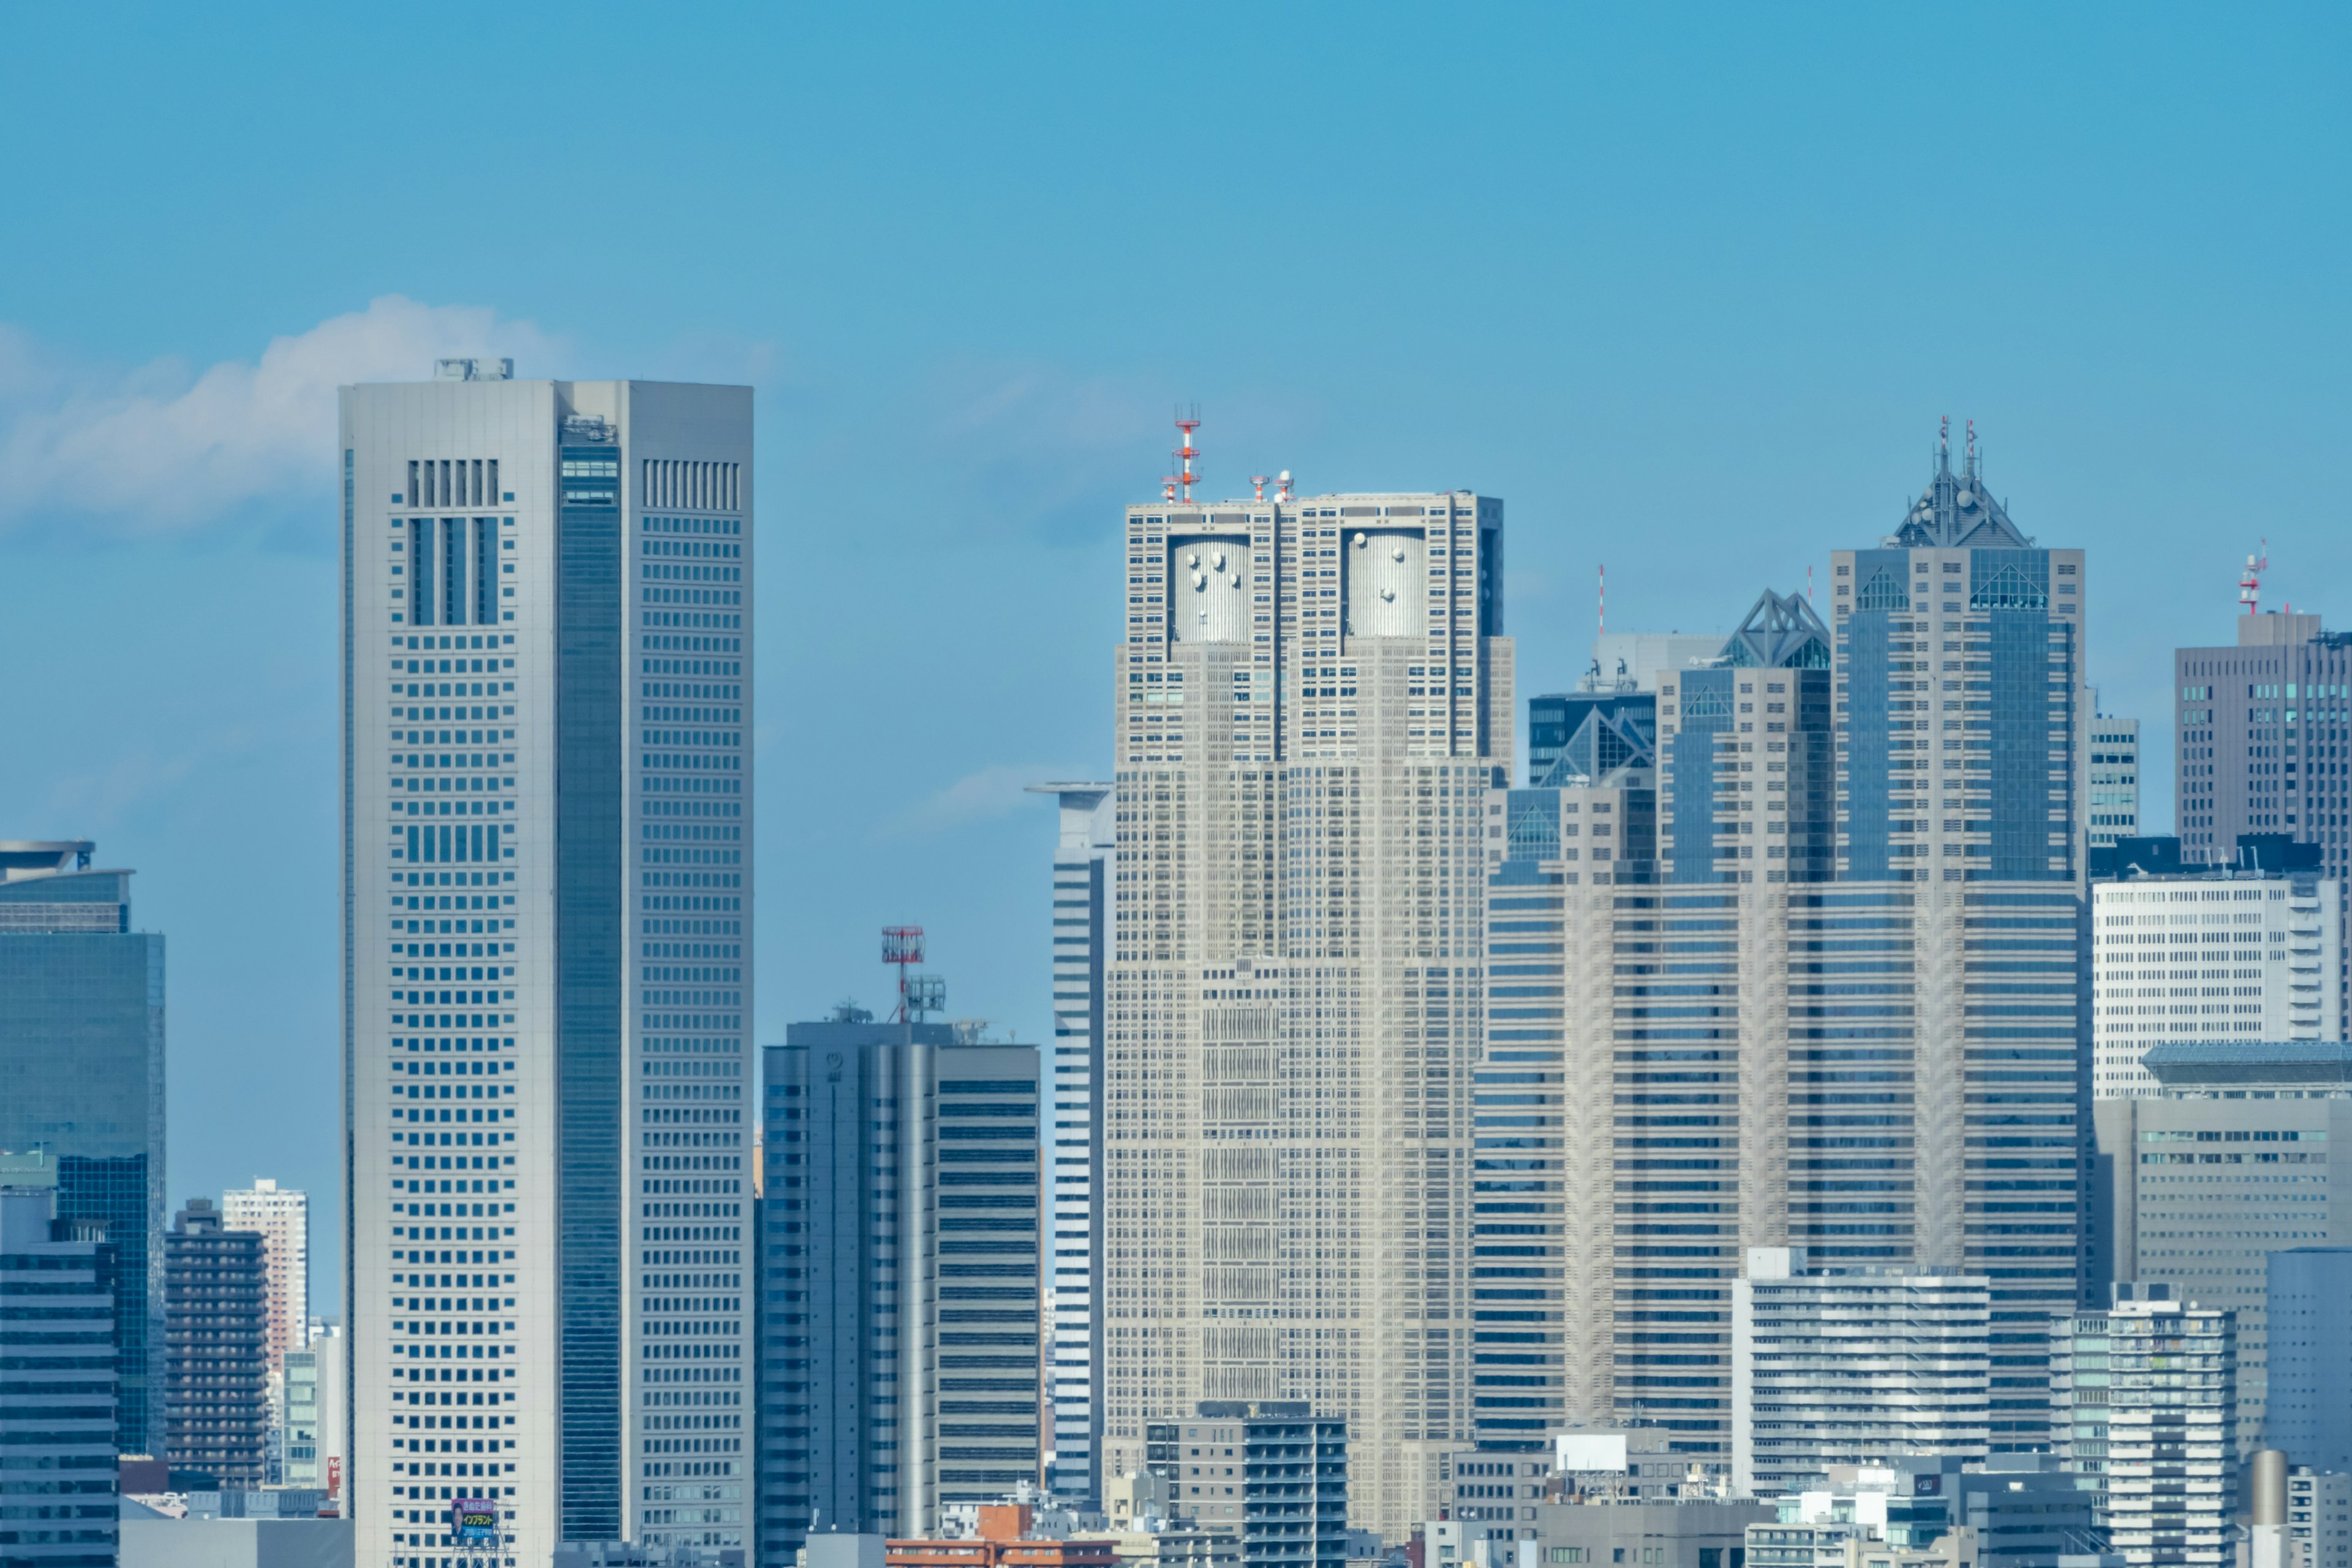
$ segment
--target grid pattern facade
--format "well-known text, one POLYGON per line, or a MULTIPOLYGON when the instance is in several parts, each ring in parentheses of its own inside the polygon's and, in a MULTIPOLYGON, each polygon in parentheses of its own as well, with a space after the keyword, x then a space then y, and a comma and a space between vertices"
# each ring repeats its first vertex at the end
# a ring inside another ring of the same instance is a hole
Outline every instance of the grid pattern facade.
POLYGON ((1092 1510, 1099 1504, 1104 1361, 1098 1312, 1103 1286, 1101 1069, 1106 974, 1109 954, 1109 870, 1115 843, 1116 810, 1109 784, 1043 784, 1031 787, 1059 798, 1060 831, 1052 872, 1053 1056, 1050 1067, 1053 1126, 1050 1160, 1051 1257, 1048 1300, 1051 1312, 1051 1489, 1071 1505, 1092 1510))
POLYGON ((59 1215, 103 1222, 116 1254, 113 1285, 120 1296, 119 1427, 122 1452, 162 1455, 166 1442, 161 1355, 163 1335, 165 942, 161 934, 131 931, 130 871, 63 869, 50 875, 19 870, 0 883, 0 1151, 47 1152, 58 1160, 59 1215))
POLYGON ((0 1560, 16 1568, 113 1568, 117 1561, 115 1293, 110 1277, 113 1247, 95 1238, 97 1227, 51 1223, 51 1194, 46 1190, 0 1189, 0 1560))
MULTIPOLYGON (((2276 1390, 2263 1431, 2263 1443, 2308 1462, 2311 1468, 2342 1477, 2352 1472, 2352 1247, 2339 1233, 2325 1246, 2307 1243, 2272 1253, 2267 1260, 2268 1342, 2276 1390)), ((2352 1550, 2339 1530, 2334 1532, 2339 1552, 2352 1550)), ((2352 1227, 2341 1222, 2332 1228, 2340 1233, 2352 1227)))
POLYGON ((1147 1426, 1142 1470, 1165 1483, 1171 1511, 1208 1530, 1238 1536, 1240 1568, 1339 1568, 1348 1559, 1348 1431, 1344 1421, 1314 1415, 1295 1403, 1204 1402, 1195 1416, 1147 1426))
POLYGON ((1436 1503, 1442 1456, 1471 1431, 1469 1300, 1458 1248, 1469 1241, 1471 1082, 1482 1022, 1486 795, 1509 770, 1512 663, 1501 624, 1502 507, 1454 491, 1129 509, 1126 637, 1116 660, 1117 833, 1104 1056, 1106 1475, 1137 1468, 1144 1424, 1201 1399, 1300 1399, 1347 1422, 1356 1450, 1350 1504, 1358 1522, 1398 1539, 1436 1503))
POLYGON ((1985 1278, 1898 1270, 1805 1270, 1801 1253, 1758 1248, 1734 1290, 1734 1401, 1732 1487, 1737 1496, 1774 1497, 1827 1487, 1831 1465, 1889 1464, 1899 1457, 1943 1457, 1982 1461, 1990 1447, 1990 1283, 1985 1278))
POLYGON ((2114 847, 2119 839, 2139 836, 2139 778, 2140 747, 2138 721, 2108 718, 2103 715, 2091 721, 2088 750, 2088 792, 2085 797, 2086 840, 2092 847, 2114 847))
POLYGON ((285 1419, 282 1386, 287 1355, 305 1343, 309 1321, 307 1194, 279 1189, 274 1181, 259 1180, 252 1188, 226 1190, 221 1200, 222 1221, 226 1227, 261 1235, 268 1278, 268 1352, 272 1375, 280 1384, 273 1389, 273 1422, 282 1428, 285 1419))
POLYGON ((501 1508, 494 1561, 544 1558, 560 1542, 630 1540, 656 1547, 742 1547, 752 1444, 749 1096, 751 412, 747 390, 674 384, 512 381, 458 362, 435 382, 342 390, 345 659, 345 1075, 352 1434, 347 1508, 362 1559, 412 1568, 451 1563, 449 1500, 478 1496, 501 1508))
POLYGON ((167 1460, 173 1468, 199 1471, 225 1487, 258 1487, 268 1479, 268 1415, 267 1342, 268 1285, 262 1239, 257 1234, 224 1229, 219 1214, 208 1200, 195 1199, 178 1215, 166 1237, 167 1460))
POLYGON ((2175 1301, 2160 1295, 2168 1287, 2126 1286, 2108 1310, 2066 1315, 2054 1320, 2051 1340, 2052 1434, 2063 1460, 2093 1495, 2095 1527, 2130 1568, 2150 1565, 2218 1565, 2231 1561, 2236 1486, 2234 1313, 2175 1301))
POLYGON ((2140 1062, 2148 1046, 2166 1039, 2315 1040, 2341 1038, 2342 897, 2334 881, 2221 871, 2200 876, 2142 876, 2093 886, 2094 1098, 2103 1100, 2153 1095, 2158 1085, 2140 1062))
POLYGON ((991 1501, 1038 1479, 1041 1396, 1038 1051, 1031 1047, 958 1044, 950 1026, 848 1020, 792 1026, 786 1046, 766 1048, 764 1266, 759 1553, 763 1563, 789 1564, 814 1529, 922 1538, 938 1534, 944 1505, 991 1501))

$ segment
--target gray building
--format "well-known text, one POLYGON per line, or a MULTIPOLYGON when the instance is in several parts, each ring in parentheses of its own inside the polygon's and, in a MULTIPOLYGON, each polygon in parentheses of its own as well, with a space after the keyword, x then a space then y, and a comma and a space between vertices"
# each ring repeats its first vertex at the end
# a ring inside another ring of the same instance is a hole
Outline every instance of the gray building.
POLYGON ((1116 807, 1112 784, 1061 782, 1029 786, 1057 798, 1059 828, 1053 866, 1052 941, 1054 1033, 1050 1065, 1052 1137, 1048 1182, 1052 1242, 1049 1285, 1052 1341, 1050 1389, 1053 1420, 1050 1489, 1068 1505, 1091 1510, 1100 1503, 1104 1362, 1100 1314, 1103 1287, 1102 1134, 1101 1076, 1106 973, 1110 951, 1111 889, 1108 879, 1116 847, 1116 807))
POLYGON ((165 1237, 166 1312, 167 1458, 173 1470, 194 1472, 221 1486, 261 1486, 269 1477, 268 1289, 264 1241, 259 1233, 228 1230, 211 1199, 191 1198, 165 1237))
POLYGON ((1593 1502, 1541 1502, 1520 1505, 1517 1522, 1454 1519, 1427 1521, 1423 1528, 1425 1568, 1743 1568, 1748 1559, 1747 1530, 1775 1516, 1769 1503, 1692 1499, 1685 1500, 1614 1500, 1593 1502))
POLYGON ((2267 1259, 2267 1315, 2271 1396, 2263 1446, 2284 1451, 2294 1464, 2322 1472, 2352 1473, 2352 1245, 2299 1246, 2271 1252, 2267 1259))
POLYGON ((508 362, 448 360, 428 382, 341 388, 337 450, 341 549, 343 1044, 351 1420, 349 1510, 362 1562, 447 1563, 449 1502, 463 1496, 498 1504, 509 1553, 543 1563, 562 1542, 631 1541, 649 1549, 743 1549, 754 1437, 751 1293, 752 779, 752 412, 750 388, 643 382, 517 380, 508 362), (452 1474, 416 1475, 415 1442, 499 1442, 503 1458, 451 1460, 452 1474))
POLYGON ((1340 1568, 1348 1560, 1349 1433, 1344 1419, 1314 1414, 1304 1402, 1202 1401, 1192 1415, 1148 1424, 1143 1450, 1144 1470, 1165 1483, 1171 1510, 1207 1530, 1238 1535, 1242 1568, 1340 1568))
POLYGON ((1573 691, 1536 696, 1528 700, 1529 750, 1527 780, 1531 788, 1553 783, 1552 773, 1565 757, 1569 760, 1569 776, 1599 776, 1655 751, 1656 691, 1637 688, 1630 676, 1607 682, 1595 675, 1573 691))
POLYGON ((165 1442, 163 1395, 164 1173, 164 938, 131 930, 129 870, 92 868, 92 841, 0 841, 0 1150, 52 1159, 60 1216, 102 1223, 116 1251, 115 1287, 119 1295, 120 1441, 123 1452, 162 1455, 165 1442))
POLYGON ((1041 1439, 1039 1094, 1036 1047, 971 1042, 951 1026, 917 1021, 879 1023, 846 1006, 832 1020, 790 1026, 785 1045, 764 1049, 764 1163, 758 1550, 764 1563, 788 1564, 813 1531, 935 1537, 944 1505, 991 1501, 1037 1478, 1041 1439))
POLYGON ((2284 1445, 2265 1434, 2271 1393, 2268 1276, 2271 1258, 2289 1248, 2352 1247, 2352 1171, 2335 1158, 2352 1138, 2352 1047, 2341 1042, 2190 1041, 2158 1043, 2142 1059, 2159 1085, 2155 1097, 2094 1104, 2085 1293, 2145 1276, 2168 1280, 2183 1299, 2236 1312, 2238 1453, 2284 1445))
MULTIPOLYGON (((2209 863, 2240 863, 2244 857, 2242 835, 2274 835, 2316 848, 2315 870, 2336 883, 2339 895, 2352 867, 2352 634, 2326 632, 2318 615, 2258 613, 2251 603, 2236 619, 2233 646, 2179 647, 2176 652, 2176 808, 2184 857, 2209 863)), ((2337 1017, 2352 1016, 2352 989, 2338 995, 2337 1017)))
POLYGON ((2140 836, 2139 721, 2097 714, 2091 722, 2088 752, 2089 788, 2085 802, 2086 841, 2091 848, 2112 848, 2121 841, 2140 836))
POLYGON ((1732 1489, 1739 1497, 1771 1497, 1827 1485, 1833 1468, 1890 1464, 1906 1457, 1983 1460, 1990 1450, 1990 1283, 1985 1277, 1917 1268, 1810 1269, 1801 1250, 1755 1247, 1733 1289, 1732 1489))
POLYGON ((2179 1300, 2168 1284, 2116 1284, 2111 1307, 2063 1315, 2053 1321, 2050 1342, 2051 1431, 2058 1455, 2092 1496, 2095 1527, 2128 1565, 2222 1564, 2228 1558, 2237 1488, 2234 1313, 2179 1300))
POLYGON ((54 1218, 54 1189, 0 1185, 0 1557, 13 1568, 113 1568, 117 1558, 115 1294, 112 1288, 113 1247, 95 1224, 54 1218))

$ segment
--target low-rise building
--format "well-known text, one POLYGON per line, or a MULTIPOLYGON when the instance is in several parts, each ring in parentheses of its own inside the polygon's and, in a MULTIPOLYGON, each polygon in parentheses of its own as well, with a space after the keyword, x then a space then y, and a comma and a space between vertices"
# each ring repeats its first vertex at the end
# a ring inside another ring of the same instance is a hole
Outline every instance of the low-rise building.
POLYGON ((1201 1401, 1190 1417, 1146 1424, 1144 1469, 1167 1482, 1169 1507, 1205 1529, 1234 1531, 1240 1538, 1242 1568, 1345 1568, 1348 1548, 1348 1428, 1344 1418, 1316 1415, 1305 1401, 1201 1401))
POLYGON ((2352 1568, 2352 1473, 2316 1470, 2307 1466, 2294 1466, 2286 1477, 2285 1519, 2286 1568, 2352 1568))
POLYGON ((1102 1537, 1062 1538, 1033 1535, 1033 1507, 1025 1503, 982 1504, 977 1509, 976 1533, 971 1536, 887 1540, 886 1546, 886 1568, 1114 1568, 1117 1560, 1111 1541, 1102 1537))
POLYGON ((1770 1506, 1743 1500, 1548 1502, 1533 1506, 1533 1519, 1507 1525, 1445 1520, 1423 1523, 1423 1568, 1473 1565, 1476 1568, 1743 1568, 1748 1527, 1774 1518, 1770 1506))

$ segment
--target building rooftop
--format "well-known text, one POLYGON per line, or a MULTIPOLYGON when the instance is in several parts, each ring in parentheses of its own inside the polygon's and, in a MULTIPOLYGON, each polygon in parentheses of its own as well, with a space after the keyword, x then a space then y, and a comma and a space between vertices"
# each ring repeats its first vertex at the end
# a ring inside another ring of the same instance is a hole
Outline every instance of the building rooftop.
POLYGON ((2149 1047, 2142 1062, 2166 1090, 2252 1087, 2352 1089, 2352 1041, 2258 1041, 2191 1040, 2160 1042, 2149 1047))

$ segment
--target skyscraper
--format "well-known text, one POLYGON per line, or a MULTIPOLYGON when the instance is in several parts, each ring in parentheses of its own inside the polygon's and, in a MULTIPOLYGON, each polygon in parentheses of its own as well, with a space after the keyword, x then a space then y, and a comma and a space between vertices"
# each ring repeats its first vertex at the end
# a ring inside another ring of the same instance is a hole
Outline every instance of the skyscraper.
POLYGON ((989 1502, 1036 1479, 1040 1432, 1040 1226, 1038 1049, 1029 1045, 975 1043, 949 1024, 880 1022, 846 1006, 833 1020, 791 1025, 784 1046, 765 1048, 765 1246, 759 1553, 764 1563, 787 1568, 812 1531, 930 1537, 940 1530, 943 1504, 989 1502))
POLYGON ((271 1418, 282 1453, 286 1421, 285 1373, 287 1354, 304 1346, 309 1321, 308 1229, 307 1194, 298 1191, 281 1190, 273 1179, 257 1178, 252 1188, 226 1190, 221 1199, 221 1221, 227 1229, 254 1232, 261 1236, 268 1282, 268 1351, 271 1381, 271 1418))
POLYGON ((2301 1246, 2271 1252, 2267 1259, 2266 1282, 2273 1396, 2263 1439, 2265 1446, 2284 1450, 2294 1461, 2320 1471, 2352 1472, 2352 1247, 2301 1246))
POLYGON ((1353 1519, 1398 1539, 1438 1501, 1444 1456, 1471 1432, 1470 1300, 1457 1249, 1470 1240, 1472 1078, 1482 1021, 1486 796, 1507 774, 1511 746, 1511 645, 1502 633, 1502 505, 1467 492, 1365 494, 1198 503, 1186 497, 1127 510, 1126 637, 1115 661, 1117 848, 1104 1058, 1106 1473, 1139 1468, 1145 1425, 1209 1400, 1294 1400, 1349 1423, 1353 1519))
MULTIPOLYGON (((2176 751, 2177 809, 2184 858, 2212 863, 2242 863, 2241 834, 2279 834, 2294 842, 2317 846, 2319 869, 2341 889, 2352 873, 2352 634, 2326 632, 2317 615, 2252 612, 2236 616, 2234 647, 2180 647, 2174 656, 2179 737, 2176 751)), ((2338 1016, 2352 1017, 2352 989, 2338 998, 2338 1016)), ((2352 988, 2352 973, 2345 973, 2338 985, 2352 988)))
POLYGON ((654 383, 515 381, 506 362, 443 361, 430 383, 347 387, 341 393, 345 1092, 352 1429, 350 1507, 362 1559, 426 1568, 447 1562, 450 1500, 476 1497, 499 1505, 505 1563, 542 1561, 566 1540, 740 1548, 752 1443, 750 1116, 751 406, 749 389, 654 383))
POLYGON ((161 1456, 166 1445, 163 1400, 164 1173, 164 938, 131 930, 129 870, 92 869, 95 845, 89 841, 0 841, 0 1151, 44 1152, 55 1159, 58 1216, 103 1222, 116 1255, 111 1285, 119 1295, 119 1440, 124 1452, 161 1456))
POLYGON ((113 1568, 117 1562, 115 1347, 116 1299, 109 1276, 116 1249, 94 1223, 53 1218, 54 1188, 14 1187, 0 1177, 0 1556, 15 1568, 113 1568))
POLYGON ((2082 552, 2042 548, 2021 533, 1985 485, 1973 451, 1957 474, 1944 447, 1927 488, 1882 547, 1833 553, 1838 720, 1837 883, 1823 898, 1879 933, 1825 947, 1791 1049, 1790 1242, 1825 1266, 1929 1264, 1991 1277, 1993 1447, 2040 1447, 2047 1426, 2043 1351, 2051 1316, 2074 1306, 2079 1198, 2077 1100, 2088 1089, 2084 837, 2079 801, 2085 706, 2086 590, 2082 552))
POLYGON ((1053 1490, 1076 1506, 1093 1510, 1100 1498, 1099 1445, 1102 1427, 1103 1339, 1098 1317, 1102 1286, 1101 1131, 1102 1044, 1111 902, 1108 871, 1116 843, 1112 784, 1050 782, 1030 786, 1033 792, 1055 795, 1060 808, 1052 889, 1054 1037, 1050 1067, 1053 1134, 1049 1183, 1052 1215, 1050 1276, 1052 1327, 1053 1490))
POLYGON ((268 1378, 267 1351, 267 1272, 261 1237, 226 1228, 212 1200, 194 1197, 177 1216, 165 1238, 168 1458, 172 1468, 196 1471, 226 1487, 258 1487, 268 1479, 268 1378))

